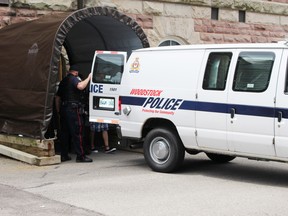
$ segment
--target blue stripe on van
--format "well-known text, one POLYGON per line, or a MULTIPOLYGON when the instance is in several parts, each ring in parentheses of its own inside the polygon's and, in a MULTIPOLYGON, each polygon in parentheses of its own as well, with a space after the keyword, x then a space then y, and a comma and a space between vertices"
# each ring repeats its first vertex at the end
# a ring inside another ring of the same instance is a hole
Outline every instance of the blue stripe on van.
MULTIPOLYGON (((203 102, 189 101, 185 100, 180 106, 179 109, 186 110, 202 111, 207 112, 213 112, 229 114, 230 113, 232 108, 236 109, 235 110, 236 115, 247 115, 254 116, 269 117, 276 118, 280 110, 283 114, 282 118, 288 118, 288 110, 287 108, 283 109, 279 108, 275 109, 273 107, 251 106, 247 105, 227 104, 221 103, 203 102)), ((124 96, 126 97, 121 97, 122 103, 123 104, 129 105, 142 106, 146 100, 147 98, 148 97, 144 97, 124 96)))
POLYGON ((179 109, 190 110, 204 111, 211 112, 223 113, 227 113, 227 104, 217 103, 204 102, 188 101, 183 101, 183 102, 179 108, 179 109))
POLYGON ((144 97, 140 97, 128 96, 123 97, 125 96, 121 96, 121 102, 122 104, 131 105, 142 106, 146 100, 148 98, 144 97))
POLYGON ((253 116, 268 117, 275 117, 275 111, 274 107, 265 107, 255 106, 239 105, 235 105, 231 104, 229 105, 228 106, 228 110, 230 114, 230 108, 234 108, 236 112, 236 114, 241 115, 249 115, 253 116))
POLYGON ((275 111, 273 107, 269 107, 251 106, 246 105, 228 104, 219 103, 205 102, 185 101, 184 101, 178 109, 193 110, 208 112, 226 113, 230 113, 232 108, 234 108, 236 114, 241 115, 261 116, 264 117, 274 117, 275 115, 275 111))

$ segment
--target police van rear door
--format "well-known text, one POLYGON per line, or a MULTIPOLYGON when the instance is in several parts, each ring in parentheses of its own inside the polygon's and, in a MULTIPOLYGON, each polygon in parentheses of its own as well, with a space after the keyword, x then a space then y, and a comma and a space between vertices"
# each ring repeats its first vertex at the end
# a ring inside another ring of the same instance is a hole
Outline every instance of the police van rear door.
POLYGON ((124 66, 126 62, 127 54, 126 52, 110 51, 95 51, 91 70, 92 78, 90 83, 89 106, 89 122, 99 122, 113 124, 118 124, 119 122, 120 109, 119 96, 119 90, 121 82, 122 75, 124 70, 124 66))

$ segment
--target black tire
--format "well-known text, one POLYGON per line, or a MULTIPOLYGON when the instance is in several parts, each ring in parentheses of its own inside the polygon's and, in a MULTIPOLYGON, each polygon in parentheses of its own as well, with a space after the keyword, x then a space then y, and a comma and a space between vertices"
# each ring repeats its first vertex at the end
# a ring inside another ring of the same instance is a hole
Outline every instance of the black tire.
POLYGON ((161 128, 157 128, 150 131, 146 137, 143 146, 145 159, 150 168, 155 171, 167 173, 175 171, 179 168, 182 163, 184 159, 185 154, 185 150, 182 143, 179 138, 178 135, 167 129, 161 128))
POLYGON ((211 153, 206 153, 207 157, 213 161, 219 163, 226 163, 231 161, 237 157, 234 156, 226 155, 211 153))

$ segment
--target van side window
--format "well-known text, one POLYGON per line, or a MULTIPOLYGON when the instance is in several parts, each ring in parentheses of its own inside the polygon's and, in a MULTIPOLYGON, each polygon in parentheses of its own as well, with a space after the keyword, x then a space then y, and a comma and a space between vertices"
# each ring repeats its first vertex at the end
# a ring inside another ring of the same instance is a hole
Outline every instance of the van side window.
POLYGON ((93 70, 93 74, 92 81, 95 83, 117 84, 120 84, 123 72, 124 66, 124 57, 123 55, 111 54, 112 55, 106 54, 98 54, 96 57, 93 70))
POLYGON ((230 63, 232 57, 232 53, 210 53, 207 63, 205 71, 204 79, 203 81, 202 88, 206 90, 224 90, 226 85, 226 81, 230 63))
POLYGON ((287 96, 288 92, 288 60, 287 58, 286 72, 285 86, 284 92, 287 96))
POLYGON ((239 55, 233 82, 233 90, 236 91, 257 92, 261 92, 265 91, 268 87, 271 74, 275 58, 275 54, 271 52, 241 52, 239 55))

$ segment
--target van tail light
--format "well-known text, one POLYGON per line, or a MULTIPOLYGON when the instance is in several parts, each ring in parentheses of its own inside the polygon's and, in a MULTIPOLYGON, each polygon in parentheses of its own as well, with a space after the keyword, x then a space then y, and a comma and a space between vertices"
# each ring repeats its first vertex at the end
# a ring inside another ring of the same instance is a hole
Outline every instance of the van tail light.
POLYGON ((122 100, 121 96, 119 96, 118 103, 118 109, 121 114, 121 108, 122 100))

